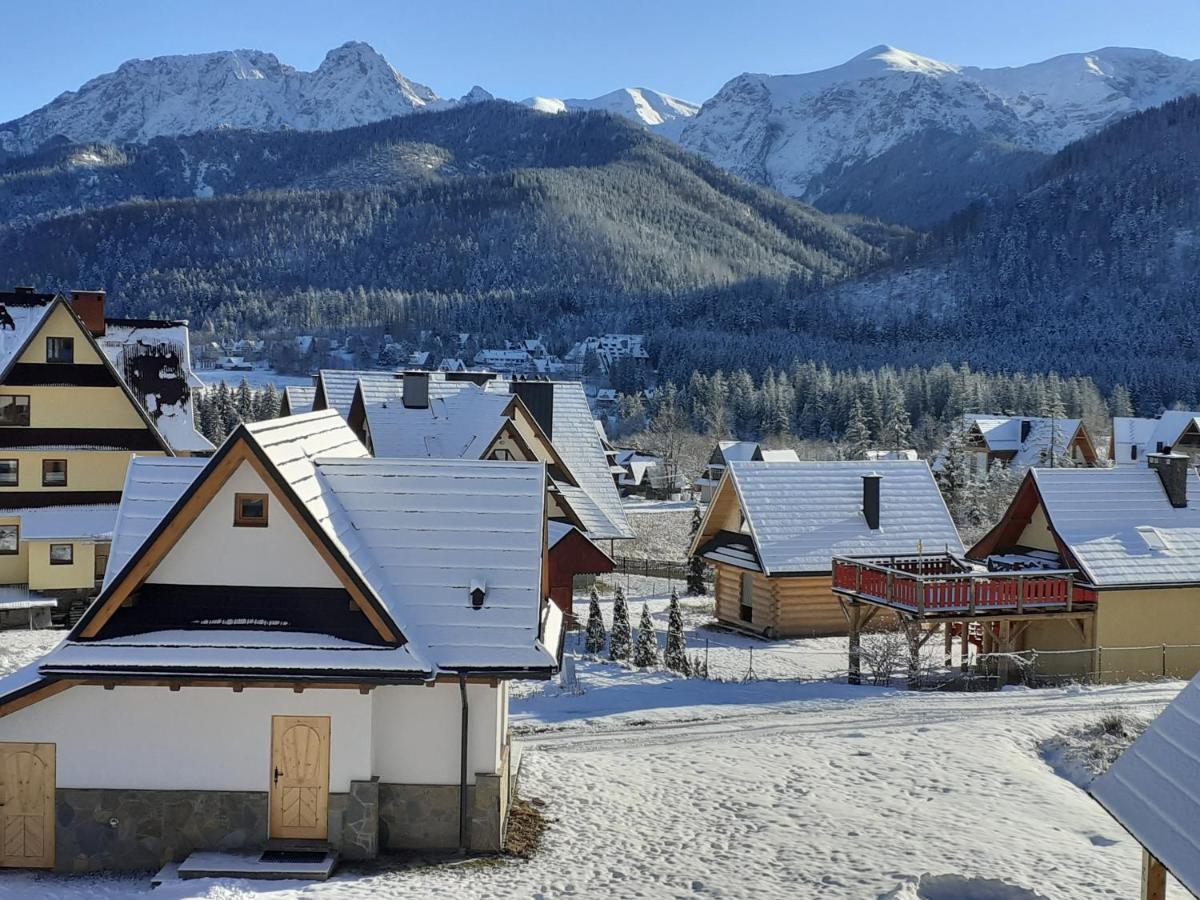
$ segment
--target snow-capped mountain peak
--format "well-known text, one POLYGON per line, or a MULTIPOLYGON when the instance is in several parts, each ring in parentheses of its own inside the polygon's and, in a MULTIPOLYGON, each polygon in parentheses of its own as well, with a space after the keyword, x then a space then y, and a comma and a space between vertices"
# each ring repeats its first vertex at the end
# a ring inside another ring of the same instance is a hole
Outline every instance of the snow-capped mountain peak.
POLYGON ((317 69, 307 73, 282 63, 272 54, 250 49, 132 60, 84 84, 78 91, 66 92, 41 109, 0 126, 0 148, 12 152, 28 152, 55 138, 73 141, 143 142, 158 136, 187 134, 224 126, 268 130, 288 127, 305 130, 342 128, 403 114, 442 103, 434 91, 401 75, 368 43, 350 42, 330 51, 317 69))
POLYGON ((696 114, 699 109, 697 105, 661 92, 639 87, 619 89, 592 99, 573 98, 531 97, 524 100, 523 104, 539 111, 554 114, 570 111, 589 110, 602 110, 628 118, 656 132, 672 138, 677 138, 687 120, 696 114))
POLYGON ((745 74, 731 80, 685 124, 680 139, 683 146, 734 172, 797 197, 816 200, 831 173, 837 177, 906 141, 935 133, 972 135, 1039 152, 1051 152, 1125 115, 1200 89, 1200 64, 1151 51, 1116 48, 1063 56, 1016 68, 988 69, 960 66, 880 44, 833 68, 793 75, 745 74))

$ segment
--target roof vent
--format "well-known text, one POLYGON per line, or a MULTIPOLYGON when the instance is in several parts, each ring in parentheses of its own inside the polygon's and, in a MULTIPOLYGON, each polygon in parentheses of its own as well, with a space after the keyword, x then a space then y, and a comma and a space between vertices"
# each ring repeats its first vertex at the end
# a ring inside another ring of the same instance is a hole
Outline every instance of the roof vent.
POLYGON ((482 581, 473 579, 470 586, 470 594, 471 604, 474 609, 479 609, 483 607, 486 598, 487 590, 486 583, 482 581))
POLYGON ((878 530, 880 526, 880 491, 881 475, 877 473, 862 474, 862 506, 863 514, 869 529, 878 530))
POLYGON ((1032 429, 1032 422, 1027 419, 1022 419, 1020 425, 1020 441, 1023 445, 1028 439, 1032 429))
POLYGON ((1172 508, 1184 508, 1188 506, 1187 487, 1190 458, 1187 455, 1172 453, 1168 447, 1161 452, 1150 454, 1146 457, 1149 468, 1156 471, 1172 508))

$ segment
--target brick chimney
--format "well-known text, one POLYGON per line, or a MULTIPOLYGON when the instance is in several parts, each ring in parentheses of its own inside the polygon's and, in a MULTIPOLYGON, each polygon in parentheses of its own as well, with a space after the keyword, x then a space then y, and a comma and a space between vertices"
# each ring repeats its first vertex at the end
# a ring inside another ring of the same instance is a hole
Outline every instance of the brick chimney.
POLYGON ((102 337, 105 333, 105 294, 103 290, 95 291, 71 290, 71 305, 76 314, 94 337, 102 337))
POLYGON ((1169 447, 1162 452, 1148 454, 1146 458, 1148 466, 1157 472, 1171 506, 1175 508, 1184 508, 1188 506, 1187 486, 1190 463, 1189 457, 1183 454, 1171 453, 1169 447))

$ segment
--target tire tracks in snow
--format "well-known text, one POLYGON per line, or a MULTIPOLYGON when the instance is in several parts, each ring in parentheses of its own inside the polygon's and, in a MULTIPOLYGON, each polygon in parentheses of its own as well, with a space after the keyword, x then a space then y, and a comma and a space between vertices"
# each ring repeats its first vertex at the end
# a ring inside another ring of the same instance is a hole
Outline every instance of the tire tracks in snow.
POLYGON ((927 728, 932 726, 961 723, 964 718, 987 719, 1108 711, 1114 708, 1155 708, 1164 706, 1179 692, 1177 686, 1150 686, 1132 695, 1123 695, 1119 687, 1048 700, 1029 702, 1027 694, 1007 696, 1003 694, 975 695, 976 702, 934 699, 928 694, 897 695, 860 701, 802 702, 788 708, 768 708, 706 719, 695 718, 663 722, 625 722, 608 726, 571 728, 523 735, 517 738, 524 750, 547 752, 606 752, 617 744, 631 748, 702 742, 723 737, 789 732, 799 734, 832 734, 844 731, 849 738, 855 733, 927 728), (849 707, 855 709, 855 715, 846 715, 849 707), (816 716, 815 721, 795 721, 816 716))

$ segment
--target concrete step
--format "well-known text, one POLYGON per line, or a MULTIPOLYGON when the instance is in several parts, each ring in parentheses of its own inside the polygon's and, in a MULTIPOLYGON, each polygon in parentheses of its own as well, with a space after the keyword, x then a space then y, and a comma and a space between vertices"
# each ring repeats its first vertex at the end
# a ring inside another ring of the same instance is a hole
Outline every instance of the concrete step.
POLYGON ((263 851, 242 851, 230 852, 196 851, 176 867, 175 874, 180 879, 223 877, 255 879, 292 879, 325 881, 332 873, 338 861, 337 853, 326 848, 314 848, 310 845, 302 849, 270 849, 263 851))

